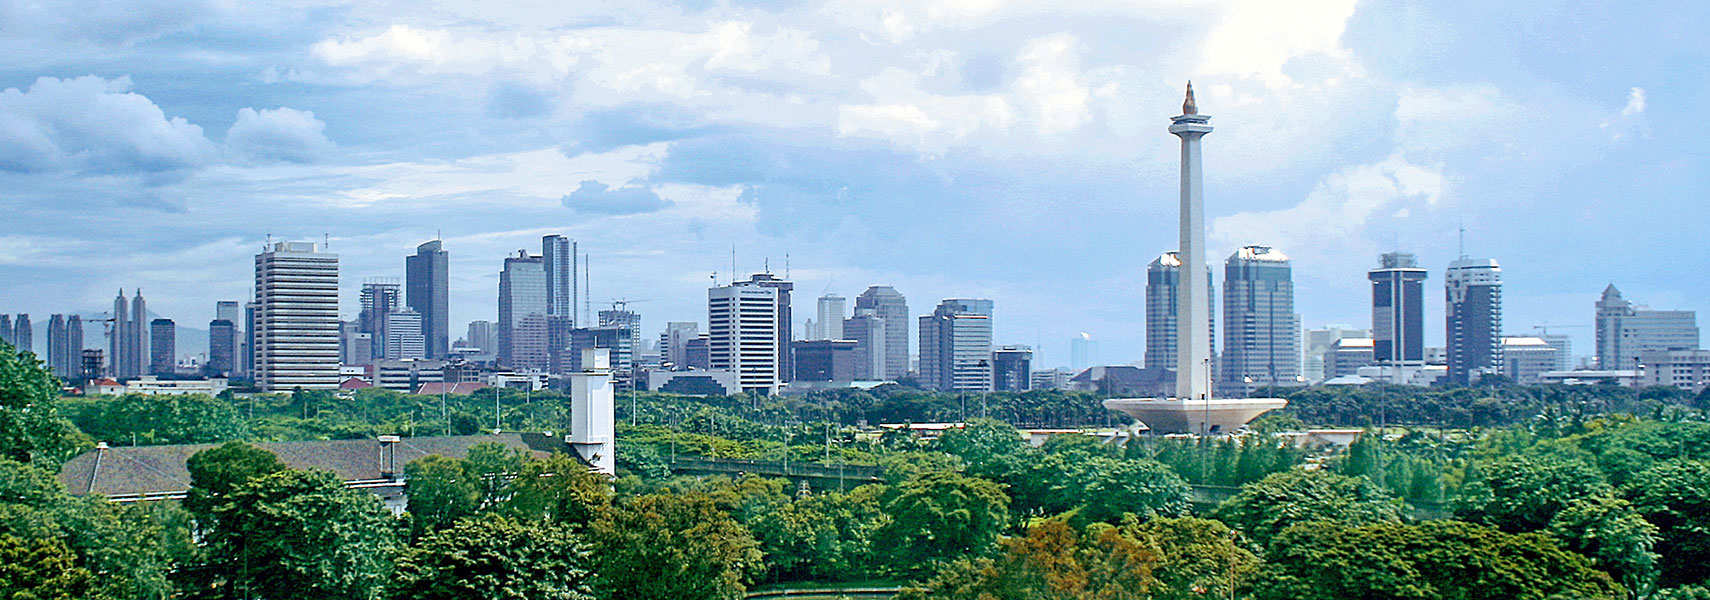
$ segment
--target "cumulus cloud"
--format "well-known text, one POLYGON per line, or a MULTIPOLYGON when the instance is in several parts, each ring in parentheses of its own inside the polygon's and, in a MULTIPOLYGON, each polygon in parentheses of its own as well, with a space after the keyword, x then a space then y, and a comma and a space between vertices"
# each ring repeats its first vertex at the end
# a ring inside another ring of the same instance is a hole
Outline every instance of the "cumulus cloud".
POLYGON ((312 112, 282 107, 281 108, 256 110, 252 108, 240 109, 236 120, 227 133, 226 142, 227 148, 247 159, 264 162, 281 162, 304 163, 312 162, 335 147, 325 135, 325 123, 316 118, 312 112))
POLYGON ((564 206, 584 214, 623 215, 651 212, 667 208, 673 204, 647 187, 635 186, 614 189, 596 180, 583 180, 575 191, 562 197, 561 202, 564 206))
POLYGON ((217 152, 200 127, 178 117, 169 118, 149 99, 132 91, 128 76, 110 80, 89 75, 72 79, 38 78, 26 91, 14 88, 0 92, 0 170, 25 173, 70 172, 98 174, 163 173, 198 167, 209 162, 217 152))
POLYGON ((1645 117, 1646 103, 1646 91, 1639 87, 1631 87, 1626 103, 1617 115, 1600 123, 1600 127, 1608 132, 1616 140, 1622 140, 1635 135, 1642 138, 1648 138, 1651 134, 1645 117))
POLYGON ((1447 192, 1447 179, 1438 167, 1415 164, 1398 154, 1380 162, 1349 167, 1327 176, 1297 205, 1277 210, 1244 212, 1214 219, 1211 238, 1229 247, 1256 244, 1272 245, 1290 255, 1309 258, 1306 262, 1323 266, 1366 260, 1365 253, 1355 252, 1368 246, 1367 237, 1378 220, 1410 218, 1413 208, 1436 206, 1447 192))
POLYGON ((524 119, 548 116, 553 112, 555 104, 552 91, 523 83, 508 81, 494 84, 489 88, 486 99, 486 111, 489 117, 504 119, 524 119))

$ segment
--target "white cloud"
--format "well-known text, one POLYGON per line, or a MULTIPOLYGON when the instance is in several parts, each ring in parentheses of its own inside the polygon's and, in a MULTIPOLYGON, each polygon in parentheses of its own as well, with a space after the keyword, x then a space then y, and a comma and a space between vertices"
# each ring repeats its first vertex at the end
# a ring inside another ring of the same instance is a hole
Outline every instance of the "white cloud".
POLYGON ((200 127, 180 118, 169 118, 150 99, 130 91, 131 83, 128 77, 109 80, 91 75, 72 79, 38 78, 28 90, 8 89, 0 93, 0 170, 20 172, 159 173, 197 167, 209 162, 217 152, 200 127))
POLYGON ((252 108, 240 109, 235 122, 228 131, 225 142, 229 150, 249 159, 259 161, 277 161, 303 163, 312 162, 334 148, 334 144, 324 135, 325 123, 316 118, 312 112, 282 107, 281 108, 256 110, 252 108))
POLYGON ((1397 153, 1380 162, 1348 167, 1326 177, 1298 204, 1280 210, 1245 212, 1217 218, 1213 221, 1211 238, 1229 248, 1257 244, 1274 246, 1321 273, 1336 272, 1337 268, 1362 263, 1368 258, 1373 230, 1389 229, 1378 226, 1382 220, 1411 218, 1414 208, 1434 208, 1448 192, 1447 178, 1439 167, 1414 164, 1397 153))
POLYGON ((1347 62, 1344 68, 1357 73, 1340 41, 1348 20, 1354 12, 1356 0, 1321 0, 1278 2, 1260 0, 1225 2, 1220 10, 1221 18, 1203 40, 1198 72, 1206 74, 1219 75, 1254 76, 1272 87, 1285 87, 1293 82, 1284 72, 1284 66, 1297 57, 1321 54, 1347 62))
POLYGON ((1629 91, 1627 101, 1617 116, 1608 119, 1599 124, 1599 127, 1609 132, 1613 139, 1620 140, 1635 136, 1642 138, 1650 138, 1650 130, 1645 115, 1647 102, 1645 89, 1638 87, 1632 87, 1629 91))

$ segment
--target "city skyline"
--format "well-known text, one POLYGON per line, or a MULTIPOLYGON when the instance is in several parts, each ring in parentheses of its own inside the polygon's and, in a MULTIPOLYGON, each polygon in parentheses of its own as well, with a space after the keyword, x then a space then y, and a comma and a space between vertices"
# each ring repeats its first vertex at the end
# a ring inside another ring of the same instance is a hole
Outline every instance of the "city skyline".
MULTIPOLYGON (((502 255, 551 232, 577 240, 593 260, 593 301, 646 296, 648 326, 697 317, 710 272, 727 281, 770 266, 812 296, 891 284, 924 307, 948 297, 994 297, 1005 307, 993 340, 1035 346, 1037 365, 1069 364, 1067 339, 1086 331, 1099 338, 1102 363, 1142 359, 1144 261, 1172 249, 1174 140, 1155 131, 1189 77, 1227 132, 1207 139, 1210 257, 1250 244, 1273 245, 1295 259, 1298 308, 1306 325, 1367 322, 1362 274, 1381 251, 1412 251, 1439 283, 1466 223, 1468 253, 1504 264, 1505 333, 1528 334, 1536 324, 1587 325, 1598 291, 1610 283, 1660 309, 1704 310, 1710 276, 1661 259, 1696 240, 1689 223, 1707 220, 1704 140, 1698 140, 1707 85, 1667 67, 1701 61, 1705 49, 1690 36, 1710 8, 1686 2, 1538 11, 1479 5, 1394 7, 1384 2, 1330 2, 1288 7, 1136 5, 1102 9, 995 3, 940 13, 913 5, 675 6, 646 3, 486 13, 477 24, 456 4, 398 13, 354 6, 337 14, 211 5, 147 18, 71 24, 31 8, 4 38, 13 58, 0 72, 1 110, 41 135, 5 141, 34 153, 0 160, 17 226, 0 234, 0 280, 0 311, 37 315, 98 312, 116 287, 148 289, 152 310, 187 327, 209 322, 209 301, 245 297, 247 258, 271 238, 327 242, 344 257, 343 314, 363 276, 403 277, 399 259, 424 240, 443 239, 450 254, 450 331, 487 319, 502 255), (292 31, 265 44, 248 43, 255 31, 292 31), (1398 13, 1428 26, 1394 27, 1398 13), (1522 33, 1565 30, 1568 40, 1522 33), (522 56, 498 58, 517 39, 522 56), (565 49, 569 67, 544 58, 565 49)), ((1428 285, 1425 323, 1441 323, 1443 301, 1428 285)), ((1582 355, 1595 346, 1588 327, 1567 330, 1582 355)), ((1443 346, 1441 327, 1426 326, 1426 346, 1443 346)))

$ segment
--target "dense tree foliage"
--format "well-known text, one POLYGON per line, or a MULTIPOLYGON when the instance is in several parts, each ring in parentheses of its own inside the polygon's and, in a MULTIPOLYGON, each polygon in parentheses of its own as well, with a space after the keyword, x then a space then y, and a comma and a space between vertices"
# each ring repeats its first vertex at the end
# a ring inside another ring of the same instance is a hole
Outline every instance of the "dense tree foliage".
POLYGON ((0 533, 0 598, 23 600, 81 600, 94 596, 96 587, 93 574, 76 565, 76 556, 57 539, 24 539, 0 533))
POLYGON ((75 446, 69 424, 58 415, 59 382, 32 352, 19 351, 5 341, 0 341, 0 457, 19 462, 43 461, 54 464, 69 457, 75 446))
POLYGON ((188 459, 186 465, 190 475, 190 487, 184 501, 184 507, 199 520, 204 528, 212 530, 222 509, 228 505, 235 490, 250 480, 286 469, 286 465, 273 453, 242 442, 228 442, 220 447, 199 451, 188 459))
POLYGON ((230 401, 203 395, 125 395, 120 397, 80 398, 67 402, 64 408, 69 419, 83 432, 96 440, 129 445, 216 443, 250 438, 248 424, 230 401))
POLYGON ((416 537, 445 528, 459 520, 474 515, 480 499, 475 477, 468 472, 464 461, 437 455, 429 455, 406 464, 404 471, 408 485, 407 508, 416 537))
POLYGON ((1024 536, 1002 539, 996 556, 959 559, 946 565, 921 587, 904 593, 900 599, 989 600, 1059 599, 1064 600, 1146 600, 1158 583, 1151 573, 1158 556, 1151 548, 1109 526, 1079 532, 1063 520, 1052 519, 1031 527, 1024 536))
POLYGON ((396 600, 593 600, 589 552, 583 543, 567 527, 543 522, 520 521, 497 515, 489 515, 461 521, 418 540, 401 556, 389 596, 396 600))
POLYGON ((1455 521, 1435 521, 1415 525, 1395 523, 1350 526, 1329 521, 1318 521, 1290 527, 1269 546, 1265 565, 1255 584, 1258 600, 1341 600, 1346 598, 1540 600, 1551 598, 1602 599, 1614 600, 1625 597, 1625 590, 1581 556, 1561 549, 1550 537, 1540 534, 1510 534, 1491 528, 1455 521))
POLYGON ((743 597, 747 581, 762 568, 762 556, 749 532, 731 516, 720 510, 710 497, 700 494, 650 494, 623 501, 606 510, 588 528, 587 538, 592 545, 599 597, 614 600, 650 600, 666 598, 685 600, 733 600, 743 597))
POLYGON ((1256 542, 1266 546, 1288 527, 1299 523, 1326 521, 1353 526, 1399 522, 1402 518, 1402 506, 1397 499, 1364 478, 1350 477, 1322 471, 1291 471, 1272 475, 1260 481, 1243 486, 1240 492, 1218 506, 1213 516, 1240 530, 1256 542))
POLYGON ((389 581, 398 544, 392 519, 375 495, 345 488, 339 478, 330 472, 285 470, 257 477, 236 487, 228 503, 216 509, 216 526, 207 534, 212 564, 223 571, 226 588, 234 595, 274 600, 297 599, 372 600, 379 597, 382 584, 389 581))
POLYGON ((1660 580, 1663 585, 1700 584, 1710 580, 1710 543, 1710 463, 1694 460, 1675 460, 1655 465, 1632 478, 1626 486, 1627 493, 1638 513, 1658 529, 1657 553, 1660 557, 1660 580))
POLYGON ((916 572, 938 561, 955 559, 974 549, 990 548, 1008 524, 1008 498, 997 483, 952 472, 922 473, 894 486, 883 501, 883 511, 891 517, 877 532, 878 543, 886 550, 888 560, 897 572, 916 572))

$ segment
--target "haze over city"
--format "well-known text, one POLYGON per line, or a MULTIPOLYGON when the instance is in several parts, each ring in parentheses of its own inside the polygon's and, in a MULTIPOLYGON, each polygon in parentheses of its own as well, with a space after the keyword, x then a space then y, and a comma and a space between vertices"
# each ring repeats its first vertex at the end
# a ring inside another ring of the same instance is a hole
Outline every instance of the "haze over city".
POLYGON ((102 311, 118 288, 142 288, 153 311, 192 326, 213 318, 213 301, 249 298, 255 256, 266 240, 328 241, 341 260, 343 313, 353 319, 363 278, 403 276, 403 257, 437 236, 450 254, 452 338, 471 320, 492 320, 503 257, 563 233, 592 258, 592 300, 637 299, 650 336, 670 321, 704 321, 708 283, 746 276, 768 268, 796 282, 798 323, 826 290, 852 298, 870 285, 894 285, 922 315, 943 297, 994 299, 994 342, 1037 345, 1037 366, 1069 364, 1068 338, 1090 331, 1105 363, 1137 362, 1143 353, 1145 264, 1176 245, 1177 141, 1163 130, 1190 77, 1219 130, 1205 142, 1206 197, 1213 264, 1245 244, 1270 245, 1290 256, 1302 324, 1370 324, 1365 273, 1385 250, 1413 251, 1427 270, 1426 344, 1442 346, 1442 270, 1461 250, 1502 262, 1506 329, 1527 334, 1536 325, 1570 326, 1578 355, 1589 354, 1593 305, 1607 283, 1656 308, 1703 310, 1710 276, 1693 266, 1705 219, 1704 80, 1681 76, 1706 59, 1702 3, 1565 8, 1555 3, 1048 4, 883 2, 460 6, 368 4, 280 7, 190 2, 98 5, 71 19, 52 7, 12 6, 1 12, 0 43, 10 59, 0 70, 0 205, 10 216, 0 233, 0 313, 102 311))

